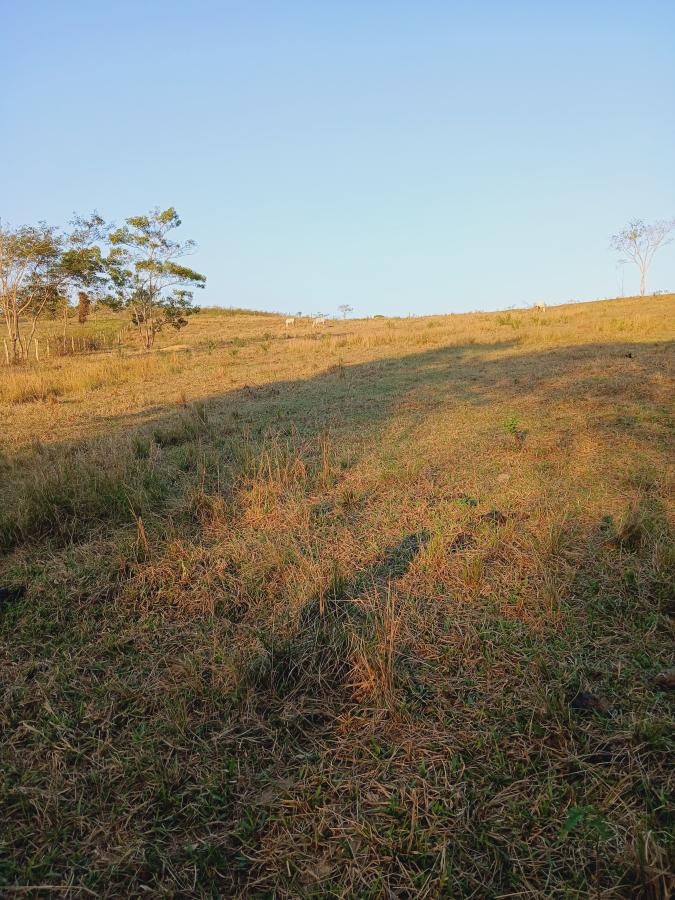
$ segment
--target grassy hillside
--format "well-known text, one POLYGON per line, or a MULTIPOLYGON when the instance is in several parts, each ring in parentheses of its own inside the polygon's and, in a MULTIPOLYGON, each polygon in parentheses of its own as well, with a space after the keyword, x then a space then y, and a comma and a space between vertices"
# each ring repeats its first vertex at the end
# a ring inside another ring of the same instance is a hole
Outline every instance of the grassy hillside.
POLYGON ((489 314, 336 322, 319 332, 301 320, 286 330, 283 318, 203 311, 178 335, 163 335, 158 352, 141 353, 130 331, 117 349, 0 368, 0 807, 0 891, 30 887, 62 896, 213 895, 368 897, 668 897, 672 886, 672 694, 664 674, 673 664, 673 353, 674 295, 489 314))

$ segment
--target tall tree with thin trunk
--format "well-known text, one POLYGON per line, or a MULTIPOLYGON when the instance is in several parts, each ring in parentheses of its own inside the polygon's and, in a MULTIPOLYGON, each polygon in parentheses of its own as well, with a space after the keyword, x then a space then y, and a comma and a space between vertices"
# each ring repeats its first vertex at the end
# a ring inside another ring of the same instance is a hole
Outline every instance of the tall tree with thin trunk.
POLYGON ((671 235, 675 228, 675 219, 659 220, 649 225, 640 219, 632 220, 626 228, 611 238, 611 247, 632 262, 638 267, 640 282, 640 295, 644 297, 646 290, 646 279, 649 268, 658 249, 672 241, 671 235))
MULTIPOLYGON (((78 298, 80 315, 82 311, 81 293, 85 292, 88 302, 91 294, 101 296, 107 284, 104 260, 101 248, 106 239, 109 227, 98 213, 94 213, 88 217, 75 216, 70 222, 71 230, 62 235, 60 241, 61 251, 59 256, 44 279, 43 291, 48 298, 48 306, 56 304, 61 308, 63 315, 63 341, 65 350, 68 318, 71 307, 71 302, 78 298)), ((29 346, 38 321, 34 319, 29 340, 29 346)))
POLYGON ((64 233, 44 223, 13 228, 0 224, 0 312, 5 323, 13 362, 17 362, 27 356, 40 318, 45 310, 55 311, 59 307, 67 308, 72 293, 78 289, 98 290, 103 284, 103 259, 99 244, 105 237, 106 225, 97 213, 88 218, 75 218, 71 224, 72 231, 64 233))
POLYGON ((47 287, 52 281, 51 274, 59 258, 61 250, 61 242, 56 230, 43 222, 35 226, 23 226, 16 228, 0 225, 0 309, 8 335, 12 361, 17 362, 27 356, 36 323, 53 293, 47 287), (27 340, 24 334, 26 320, 30 323, 30 333, 27 340))
POLYGON ((194 251, 194 241, 179 242, 172 239, 170 233, 182 224, 176 210, 172 207, 165 210, 155 209, 147 215, 128 218, 124 226, 113 231, 109 236, 112 248, 108 257, 108 269, 113 291, 112 304, 130 309, 133 323, 140 329, 147 350, 153 346, 156 334, 166 325, 180 330, 187 322, 187 316, 196 311, 192 304, 193 294, 188 288, 204 288, 206 277, 176 261, 194 251))

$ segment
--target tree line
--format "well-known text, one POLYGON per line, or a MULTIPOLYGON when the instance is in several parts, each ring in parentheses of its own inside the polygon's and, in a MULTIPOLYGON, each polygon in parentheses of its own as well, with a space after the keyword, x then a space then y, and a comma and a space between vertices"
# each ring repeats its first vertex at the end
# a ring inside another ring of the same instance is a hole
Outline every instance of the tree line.
MULTIPOLYGON (((97 213, 73 219, 65 230, 44 223, 12 227, 0 221, 0 311, 4 320, 11 360, 16 363, 27 357, 40 318, 46 314, 55 315, 60 309, 66 317, 76 301, 80 323, 86 321, 92 300, 115 310, 128 310, 146 348, 152 348, 156 335, 165 327, 182 328, 196 308, 193 303, 193 290, 205 287, 206 277, 180 262, 196 248, 195 242, 174 240, 173 233, 182 223, 173 206, 163 210, 156 208, 147 214, 127 218, 121 227, 108 223, 97 213)), ((639 270, 641 295, 645 295, 647 273, 656 252, 672 240, 675 218, 648 224, 641 220, 632 221, 625 229, 612 237, 610 246, 624 257, 621 262, 633 262, 639 270)), ((345 317, 353 309, 344 303, 339 309, 345 317)))
POLYGON ((127 310, 140 333, 145 347, 151 349, 157 334, 165 327, 181 328, 187 324, 187 317, 198 310, 193 304, 194 290, 205 287, 206 277, 180 262, 196 249, 194 241, 178 241, 172 235, 182 223, 175 208, 156 209, 145 215, 128 217, 120 227, 106 221, 97 213, 84 217, 76 216, 65 230, 44 223, 14 227, 0 222, 0 310, 4 319, 11 361, 16 362, 26 359, 40 318, 48 314, 67 313, 77 301, 79 322, 86 321, 91 302, 101 303, 113 310, 127 310))

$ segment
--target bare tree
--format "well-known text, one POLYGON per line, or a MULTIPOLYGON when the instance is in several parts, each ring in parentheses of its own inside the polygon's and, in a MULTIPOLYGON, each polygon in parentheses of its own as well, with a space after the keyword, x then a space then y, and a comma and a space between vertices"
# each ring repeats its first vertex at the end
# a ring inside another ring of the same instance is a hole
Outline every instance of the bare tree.
POLYGON ((649 225, 640 219, 632 220, 626 228, 611 238, 611 247, 632 262, 638 267, 640 278, 640 295, 644 297, 646 289, 646 276, 656 251, 661 247, 672 241, 671 234, 675 228, 675 219, 659 220, 649 225))
POLYGON ((346 319, 347 315, 353 312, 353 307, 346 303, 338 306, 338 310, 343 314, 343 319, 346 319))

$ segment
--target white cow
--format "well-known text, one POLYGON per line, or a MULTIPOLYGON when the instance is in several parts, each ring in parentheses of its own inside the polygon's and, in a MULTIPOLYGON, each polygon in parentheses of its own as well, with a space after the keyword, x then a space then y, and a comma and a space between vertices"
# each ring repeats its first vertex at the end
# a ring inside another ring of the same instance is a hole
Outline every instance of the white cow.
POLYGON ((327 316, 318 316, 313 319, 313 326, 314 328, 323 326, 327 322, 328 318, 327 316))
POLYGON ((546 310, 546 305, 543 303, 535 303, 533 307, 534 311, 539 312, 545 312, 546 310))
POLYGON ((286 328, 287 328, 294 325, 295 323, 295 318, 293 317, 290 317, 286 318, 285 323, 286 328))

